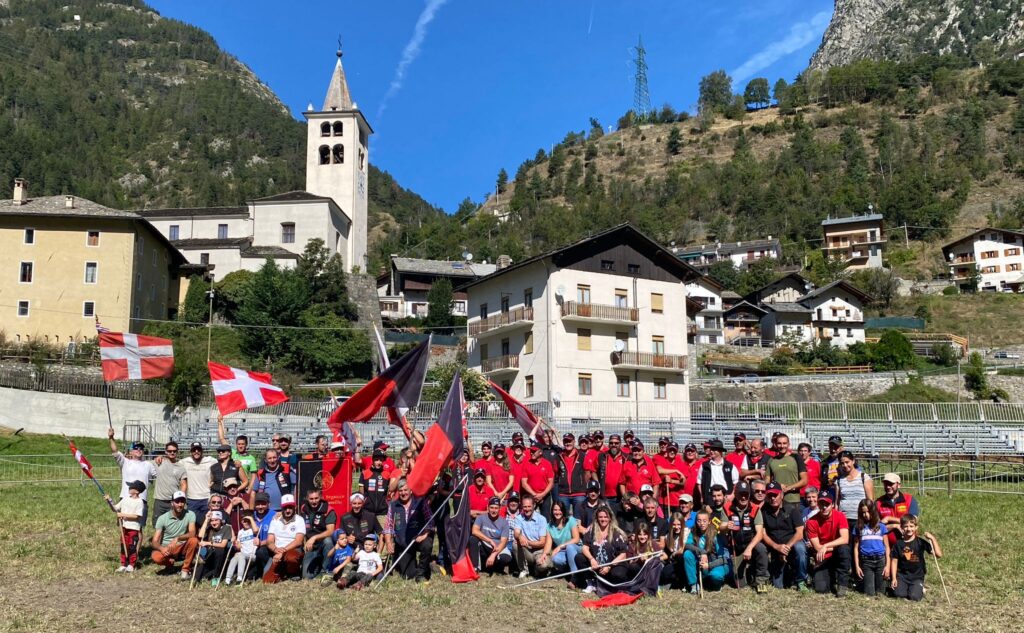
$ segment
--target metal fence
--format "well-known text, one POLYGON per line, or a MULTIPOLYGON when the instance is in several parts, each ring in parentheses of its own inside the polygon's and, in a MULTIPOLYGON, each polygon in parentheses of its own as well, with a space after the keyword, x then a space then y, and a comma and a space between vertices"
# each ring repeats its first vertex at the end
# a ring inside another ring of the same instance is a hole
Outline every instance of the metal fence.
MULTIPOLYGON (((35 455, 0 455, 0 484, 80 483, 92 485, 87 479, 77 462, 68 451, 57 454, 35 455)), ((97 479, 104 483, 121 481, 120 469, 111 455, 88 455, 93 467, 93 472, 97 479)), ((117 490, 107 490, 112 494, 117 494, 117 490)))
POLYGON ((33 370, 0 369, 0 387, 85 396, 102 397, 106 394, 113 399, 133 400, 151 402, 165 402, 167 393, 161 384, 131 381, 105 383, 101 380, 92 380, 78 376, 69 375, 59 372, 46 372, 40 373, 33 370))

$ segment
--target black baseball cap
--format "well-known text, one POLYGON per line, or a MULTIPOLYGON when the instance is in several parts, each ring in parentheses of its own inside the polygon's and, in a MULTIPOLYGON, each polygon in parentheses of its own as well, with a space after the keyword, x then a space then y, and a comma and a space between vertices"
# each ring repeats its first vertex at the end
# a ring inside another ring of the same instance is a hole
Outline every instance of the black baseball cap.
POLYGON ((749 484, 745 482, 739 482, 735 487, 734 493, 737 495, 741 494, 745 494, 749 495, 751 491, 749 484))
POLYGON ((193 442, 190 446, 190 450, 203 450, 203 445, 199 442, 193 442))
POLYGON ((514 500, 514 501, 519 502, 520 498, 519 494, 514 491, 508 495, 508 501, 510 502, 514 500))
POLYGON ((644 446, 642 442, 638 440, 636 440, 631 443, 631 450, 635 451, 636 450, 644 451, 644 446))
POLYGON ((831 445, 843 446, 843 441, 841 437, 837 435, 832 435, 834 436, 829 437, 828 442, 831 445))
POLYGON ((499 443, 494 445, 494 452, 505 452, 506 450, 506 445, 502 443, 499 443))
POLYGON ((372 459, 385 459, 387 455, 383 450, 379 449, 375 449, 372 453, 372 459))
POLYGON ((489 441, 484 441, 481 445, 481 449, 486 448, 492 448, 492 443, 489 441))
POLYGON ((217 447, 217 452, 231 452, 231 447, 226 444, 222 444, 217 447))
POLYGON ((486 477, 486 470, 482 468, 479 468, 474 471, 474 478, 479 477, 486 477))
POLYGON ((782 486, 777 482, 773 481, 768 484, 766 488, 766 495, 778 495, 782 494, 782 486))
POLYGON ((146 447, 144 443, 140 442, 135 442, 130 446, 134 450, 140 450, 145 451, 146 447))
POLYGON ((513 433, 511 437, 513 441, 517 440, 522 440, 524 436, 522 432, 517 431, 513 433))
POLYGON ((590 435, 585 434, 581 434, 578 438, 577 442, 581 444, 584 443, 588 443, 588 444, 592 442, 590 435))
POLYGON ((496 505, 500 506, 501 504, 501 500, 500 498, 496 496, 492 496, 488 501, 488 505, 496 505))
POLYGON ((818 496, 818 502, 819 504, 824 501, 830 504, 835 504, 835 494, 829 489, 821 490, 818 496))
POLYGON ((697 449, 697 445, 691 442, 691 443, 686 444, 684 448, 688 451, 691 450, 696 451, 697 449))
POLYGON ((595 439, 602 439, 604 438, 604 434, 602 430, 599 429, 592 431, 591 436, 595 439))
POLYGON ((623 432, 623 437, 635 437, 635 434, 633 430, 629 429, 628 429, 623 432))
POLYGON ((667 444, 666 445, 670 442, 670 437, 669 439, 667 436, 663 436, 659 438, 658 443, 659 445, 663 444, 667 444))
POLYGON ((741 432, 738 432, 734 434, 734 440, 745 440, 747 439, 745 433, 741 432))
POLYGON ((130 490, 136 490, 141 493, 146 490, 146 484, 139 480, 134 480, 127 485, 130 490))
POLYGON ((575 441, 575 437, 574 434, 570 433, 564 433, 562 437, 563 442, 566 441, 575 441))
POLYGON ((596 481, 592 480, 587 483, 586 489, 588 492, 592 490, 595 491, 600 491, 600 484, 596 481))
POLYGON ((260 491, 255 494, 254 502, 265 502, 269 503, 270 497, 268 493, 260 491))
POLYGON ((678 443, 674 441, 670 441, 668 445, 668 450, 673 450, 678 452, 679 448, 679 444, 678 443))

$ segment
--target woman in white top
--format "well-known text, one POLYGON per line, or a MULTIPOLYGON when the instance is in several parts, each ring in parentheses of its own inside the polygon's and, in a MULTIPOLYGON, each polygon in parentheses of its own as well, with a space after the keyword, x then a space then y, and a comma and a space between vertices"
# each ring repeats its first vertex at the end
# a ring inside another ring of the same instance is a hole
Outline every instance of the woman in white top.
POLYGON ((858 467, 856 460, 850 451, 843 451, 839 456, 839 466, 840 476, 836 482, 836 491, 838 498, 837 506, 851 524, 856 523, 858 516, 858 506, 863 499, 874 500, 873 482, 870 476, 858 467))

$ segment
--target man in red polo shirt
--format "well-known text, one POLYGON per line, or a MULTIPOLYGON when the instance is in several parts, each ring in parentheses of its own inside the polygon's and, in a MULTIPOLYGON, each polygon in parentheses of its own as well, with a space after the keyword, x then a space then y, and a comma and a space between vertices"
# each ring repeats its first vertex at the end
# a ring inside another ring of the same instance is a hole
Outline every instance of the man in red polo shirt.
POLYGON ((545 517, 550 515, 550 510, 552 503, 552 497, 551 493, 555 482, 554 470, 550 462, 544 458, 542 447, 535 446, 530 449, 530 461, 524 465, 521 486, 522 494, 534 497, 541 512, 545 517))
POLYGON ((813 585, 816 593, 827 593, 833 589, 838 597, 845 597, 849 580, 849 572, 851 563, 849 541, 849 525, 844 513, 834 511, 834 494, 829 488, 820 492, 818 499, 818 512, 806 520, 805 535, 811 543, 813 555, 811 559, 813 585))
POLYGON ((469 487, 469 493, 470 513, 471 517, 475 519, 476 517, 487 513, 489 500, 493 493, 491 488, 486 484, 487 473, 483 468, 479 468, 474 471, 473 478, 473 483, 469 487))
POLYGON ((662 483, 662 487, 658 501, 662 507, 667 506, 671 512, 678 508, 678 498, 683 492, 685 477, 683 458, 679 454, 679 444, 673 441, 669 441, 664 455, 658 455, 654 457, 654 462, 662 483))
POLYGON ((747 453, 746 434, 739 432, 734 435, 734 450, 725 455, 725 459, 728 461, 739 471, 745 468, 745 464, 747 459, 747 453))
POLYGON ((512 453, 509 459, 509 471, 512 477, 513 483, 513 491, 521 495, 522 491, 521 486, 523 477, 525 476, 525 468, 529 461, 528 455, 526 453, 524 444, 522 439, 513 440, 512 449, 512 453))
POLYGON ((699 480, 699 474, 701 466, 704 460, 699 457, 697 445, 693 443, 688 443, 684 448, 681 463, 681 470, 684 476, 681 493, 695 497, 695 489, 699 480))
POLYGON ((481 445, 481 456, 473 462, 473 469, 483 469, 489 473, 491 464, 494 464, 494 458, 492 452, 492 444, 488 441, 484 441, 481 445))
POLYGON ((613 514, 617 514, 621 509, 618 484, 621 478, 622 467, 626 460, 625 454, 621 451, 622 441, 619 435, 613 433, 609 438, 607 452, 599 454, 592 462, 585 461, 584 468, 588 471, 593 481, 597 481, 601 488, 601 497, 609 506, 612 510, 613 514))
POLYGON ((805 496, 807 487, 813 487, 819 490, 822 488, 820 479, 821 473, 821 462, 812 457, 812 446, 805 442, 798 445, 798 454, 803 461, 806 468, 807 476, 807 485, 800 489, 801 498, 805 496))
POLYGON ((653 496, 657 499, 659 491, 660 479, 656 468, 645 453, 643 445, 640 441, 634 441, 631 447, 631 458, 623 465, 620 480, 620 497, 625 498, 628 494, 639 495, 642 487, 646 484, 652 487, 653 496))

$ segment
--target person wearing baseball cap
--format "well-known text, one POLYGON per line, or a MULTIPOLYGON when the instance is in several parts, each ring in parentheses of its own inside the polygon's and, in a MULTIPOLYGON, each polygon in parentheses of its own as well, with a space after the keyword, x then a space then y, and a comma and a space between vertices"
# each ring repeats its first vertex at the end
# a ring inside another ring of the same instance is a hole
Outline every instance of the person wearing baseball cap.
POLYGON ((811 574, 812 583, 816 592, 822 594, 833 590, 838 597, 843 597, 847 593, 851 563, 849 525, 846 516, 835 509, 835 494, 827 489, 820 492, 817 502, 819 511, 807 520, 805 530, 813 550, 811 574))
POLYGON ((290 493, 281 495, 281 511, 271 522, 269 530, 267 547, 272 556, 268 567, 263 574, 263 584, 272 584, 284 579, 300 574, 306 531, 305 521, 298 516, 295 497, 290 493))
POLYGON ((189 456, 180 461, 186 472, 187 484, 186 492, 188 499, 188 509, 194 513, 199 525, 205 523, 205 516, 209 508, 209 500, 211 492, 212 478, 211 468, 217 461, 211 456, 205 455, 203 445, 197 441, 190 444, 189 456))
POLYGON ((563 436, 563 450, 559 457, 555 467, 556 483, 556 499, 561 502, 565 508, 571 508, 573 516, 578 517, 582 511, 582 506, 585 500, 587 477, 585 467, 587 449, 582 447, 584 442, 589 446, 589 438, 582 434, 579 439, 582 448, 577 449, 574 445, 573 433, 568 433, 563 436))
POLYGON ((272 555, 267 546, 271 521, 275 518, 277 512, 270 509, 270 496, 265 492, 257 492, 252 496, 253 510, 252 519, 254 526, 256 545, 257 549, 253 566, 255 577, 259 578, 268 564, 272 555))
POLYGON ((152 547, 151 558, 154 563, 170 569, 179 559, 184 561, 180 574, 181 580, 188 580, 199 542, 196 536, 196 518, 195 513, 187 509, 185 492, 177 491, 172 494, 171 510, 158 518, 151 542, 152 547))
POLYGON ((152 524, 154 528, 158 518, 171 509, 171 499, 174 492, 183 490, 187 488, 187 474, 185 468, 179 461, 179 444, 173 440, 166 443, 164 449, 164 455, 154 458, 157 475, 152 487, 153 494, 152 524))
POLYGON ((205 533, 199 543, 199 555, 196 573, 196 579, 200 581, 210 578, 212 586, 216 587, 220 583, 222 573, 226 567, 225 562, 232 543, 234 534, 232 528, 227 523, 223 512, 218 510, 211 510, 208 514, 208 523, 205 533))
POLYGON ((735 576, 737 580, 737 586, 753 585, 757 593, 766 593, 768 589, 768 552, 762 541, 764 536, 763 521, 759 508, 751 503, 751 485, 746 482, 739 482, 735 488, 734 499, 725 507, 729 525, 725 534, 731 541, 731 550, 736 558, 735 576))
POLYGON ((397 556, 396 570, 403 578, 419 582, 429 581, 431 574, 431 564, 436 528, 428 503, 413 503, 413 495, 406 479, 402 478, 398 482, 398 497, 390 503, 383 533, 386 554, 397 556))
POLYGON ((822 489, 833 487, 840 474, 840 455, 843 451, 843 439, 837 435, 829 436, 828 443, 828 457, 821 461, 821 477, 822 489))
POLYGON ((576 516, 582 530, 588 529, 593 522, 597 508, 602 505, 601 494, 602 485, 596 480, 589 480, 586 485, 586 493, 583 504, 581 505, 580 514, 576 516))
POLYGON ((234 479, 240 482, 244 489, 248 484, 248 477, 240 463, 233 460, 231 447, 227 444, 221 444, 216 448, 217 462, 211 466, 211 492, 224 495, 228 492, 224 483, 228 479, 234 479))
POLYGON ((629 495, 637 495, 642 496, 642 490, 644 486, 650 486, 650 493, 657 499, 661 479, 654 464, 645 454, 643 445, 640 441, 634 440, 630 447, 629 460, 622 465, 620 484, 620 496, 623 500, 629 495))
POLYGON ((518 494, 522 495, 522 480, 525 475, 525 466, 529 463, 530 455, 521 439, 516 440, 514 439, 511 446, 511 454, 509 458, 509 472, 513 480, 512 490, 518 494))
POLYGON ((584 461, 584 467, 587 472, 589 480, 596 482, 601 486, 601 498, 611 509, 613 516, 617 515, 621 509, 619 493, 619 484, 622 468, 627 458, 622 449, 622 438, 617 434, 611 434, 608 438, 608 445, 605 451, 597 453, 593 459, 584 461))
MULTIPOLYGON (((387 457, 385 452, 381 449, 374 449, 370 457, 369 465, 362 468, 360 472, 359 483, 359 492, 364 496, 366 509, 373 514, 380 518, 386 515, 389 498, 389 489, 392 478, 396 475, 396 471, 388 467, 386 463, 387 457)), ((354 548, 358 547, 359 543, 357 541, 352 544, 354 548)))
MULTIPOLYGON (((391 447, 385 442, 379 440, 373 443, 373 448, 370 454, 362 456, 359 461, 362 469, 369 469, 372 465, 374 459, 373 455, 383 453, 384 457, 382 463, 384 472, 391 473, 399 470, 396 465, 393 459, 387 455, 387 450, 391 447)), ((358 549, 358 543, 354 546, 358 549)))
POLYGON ((508 521, 501 516, 501 499, 497 496, 493 496, 486 501, 487 508, 486 512, 476 517, 473 523, 469 545, 469 551, 470 559, 478 571, 492 574, 503 574, 512 562, 512 550, 510 546, 509 537, 511 533, 508 521))
POLYGON ((540 512, 546 517, 550 514, 550 510, 553 500, 551 495, 555 482, 555 473, 551 462, 544 458, 544 453, 541 447, 535 446, 531 448, 530 461, 523 466, 523 475, 521 481, 521 490, 524 495, 532 496, 537 503, 540 512))
POLYGON ((685 476, 683 459, 679 454, 679 445, 675 441, 669 440, 665 447, 664 452, 654 456, 653 461, 662 481, 659 499, 659 505, 668 507, 670 513, 678 508, 678 496, 684 491, 685 476))
POLYGON ((909 514, 920 516, 918 501, 911 495, 901 491, 901 476, 896 473, 886 473, 882 479, 884 491, 882 496, 877 499, 876 505, 881 521, 889 531, 887 536, 890 546, 894 545, 900 536, 900 520, 902 516, 909 514))
POLYGON ((700 497, 704 505, 713 505, 710 492, 713 486, 717 485, 723 488, 727 497, 732 494, 733 489, 739 481, 739 468, 724 458, 725 446, 721 440, 714 438, 707 445, 708 456, 702 464, 699 472, 697 492, 695 498, 700 497))
POLYGON ((807 565, 807 551, 803 541, 804 527, 799 506, 787 506, 784 502, 784 490, 782 485, 774 481, 767 485, 765 505, 760 510, 763 526, 763 535, 762 542, 767 549, 768 557, 768 572, 773 586, 778 589, 783 589, 787 584, 787 580, 795 585, 802 592, 809 591, 806 583, 807 565))
POLYGON ((494 493, 493 489, 487 484, 487 471, 483 468, 477 468, 473 472, 470 486, 468 490, 470 507, 470 516, 474 519, 479 516, 487 513, 488 503, 494 493))
MULTIPOLYGON (((145 446, 139 442, 133 443, 126 456, 119 450, 115 441, 113 428, 108 428, 108 435, 109 445, 112 454, 121 471, 121 485, 119 495, 119 499, 129 499, 129 483, 136 481, 150 482, 155 479, 158 473, 155 462, 144 460, 145 446)), ((139 521, 141 526, 144 526, 148 515, 148 504, 143 496, 143 512, 139 521)))
POLYGON ((748 452, 747 438, 744 432, 736 432, 733 439, 734 445, 734 450, 725 455, 725 459, 732 463, 734 467, 740 469, 744 468, 748 452))

